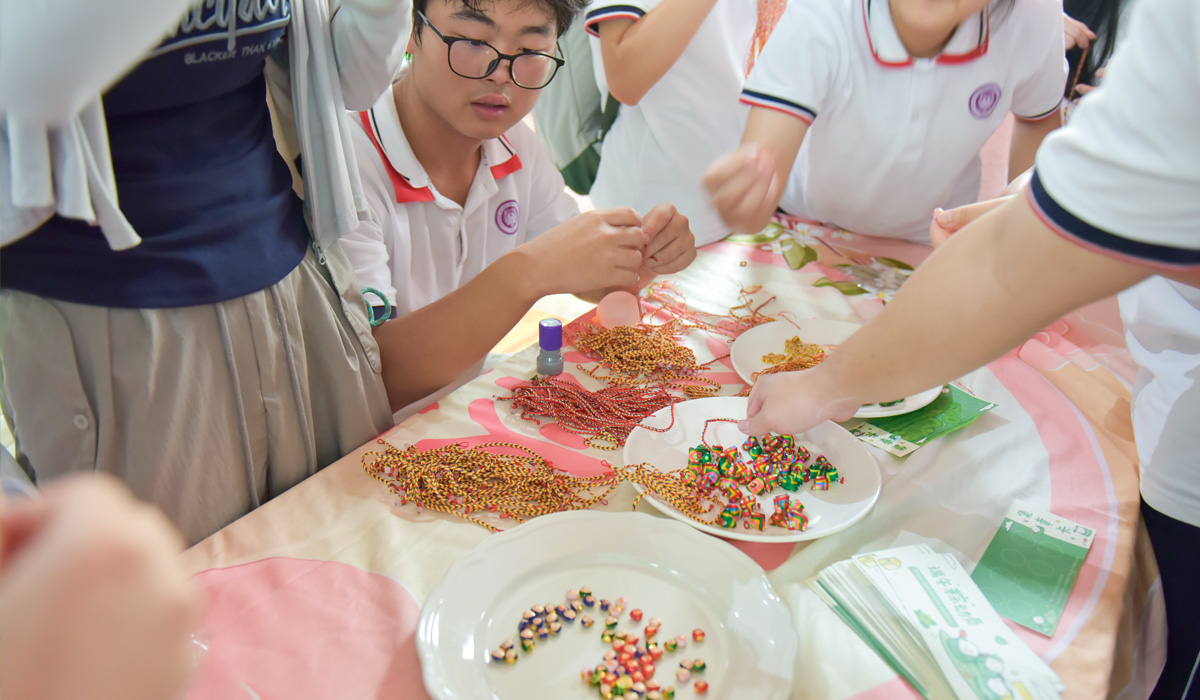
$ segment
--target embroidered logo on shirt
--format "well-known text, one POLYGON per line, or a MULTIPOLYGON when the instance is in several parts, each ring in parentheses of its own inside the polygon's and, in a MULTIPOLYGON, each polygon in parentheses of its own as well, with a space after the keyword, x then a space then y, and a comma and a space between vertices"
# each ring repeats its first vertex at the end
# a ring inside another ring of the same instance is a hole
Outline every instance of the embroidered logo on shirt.
POLYGON ((969 100, 969 112, 977 119, 986 119, 992 114, 999 102, 1002 92, 1000 87, 997 83, 991 82, 978 87, 972 94, 969 100))
POLYGON ((509 235, 513 235, 517 232, 520 214, 520 209, 516 200, 507 200, 500 205, 496 210, 495 219, 497 225, 502 232, 509 235))

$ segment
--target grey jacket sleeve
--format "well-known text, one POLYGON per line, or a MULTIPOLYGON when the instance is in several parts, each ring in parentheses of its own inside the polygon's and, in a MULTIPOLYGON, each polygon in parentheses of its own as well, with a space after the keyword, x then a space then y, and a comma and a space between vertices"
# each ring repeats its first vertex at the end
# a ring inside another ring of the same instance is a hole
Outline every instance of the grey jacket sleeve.
POLYGON ((335 57, 346 108, 353 111, 361 111, 369 109, 397 75, 410 35, 412 19, 411 1, 406 0, 331 0, 331 27, 335 57))
POLYGON ((29 121, 58 126, 73 117, 142 58, 182 16, 191 0, 7 0, 0 0, 0 114, 9 113, 29 121))

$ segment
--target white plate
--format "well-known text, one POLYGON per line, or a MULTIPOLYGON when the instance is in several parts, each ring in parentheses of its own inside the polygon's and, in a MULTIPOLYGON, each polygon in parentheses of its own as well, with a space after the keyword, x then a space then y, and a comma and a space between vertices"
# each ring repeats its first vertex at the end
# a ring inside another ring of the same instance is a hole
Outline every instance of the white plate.
POLYGON ((905 398, 898 403, 890 405, 870 404, 862 406, 855 414, 855 418, 867 419, 907 414, 927 406, 939 397, 944 387, 938 386, 933 388, 905 398))
POLYGON ((709 682, 708 699, 784 699, 791 693, 797 641, 789 613, 759 566, 735 548, 667 519, 640 513, 576 511, 543 516, 484 540, 474 551, 457 560, 424 604, 418 626, 418 646, 426 689, 436 700, 592 700, 598 692, 581 681, 580 670, 598 665, 609 646, 600 641, 606 613, 600 613, 598 600, 625 597, 628 602, 619 629, 641 629, 652 616, 663 621, 659 639, 688 634, 688 648, 662 656, 654 678, 664 686, 676 686, 678 699, 696 697, 691 683, 679 684, 674 675, 680 659, 704 659, 708 669, 693 678, 709 682), (598 621, 585 631, 579 621, 564 624, 561 635, 542 640, 513 666, 488 662, 490 651, 509 638, 517 642, 517 625, 523 611, 536 604, 565 602, 566 590, 590 586, 598 602, 594 609, 583 609, 598 621), (707 632, 704 643, 693 643, 689 636, 696 627, 707 632), (628 611, 643 609, 643 623, 631 623, 628 611))
MULTIPOLYGON (((732 343, 730 351, 733 368, 746 383, 752 383, 753 374, 772 366, 762 359, 765 354, 783 354, 787 339, 798 336, 806 343, 822 345, 839 345, 862 326, 848 322, 819 319, 799 319, 793 324, 784 318, 775 322, 759 325, 743 333, 732 343)), ((861 407, 854 417, 859 418, 875 418, 905 414, 922 408, 935 400, 940 394, 941 386, 907 397, 896 404, 885 406, 870 404, 861 407)))
MULTIPOLYGON (((795 531, 768 525, 762 532, 741 527, 728 529, 699 523, 649 494, 645 499, 659 510, 702 531, 721 537, 758 542, 791 542, 815 539, 843 530, 866 516, 878 498, 881 486, 881 476, 877 463, 864 445, 841 426, 827 421, 804 433, 795 435, 795 440, 809 448, 813 458, 822 453, 835 465, 844 481, 825 491, 813 491, 806 486, 788 494, 802 503, 809 522, 806 531, 795 531)), ((689 450, 699 444, 706 420, 713 418, 745 418, 748 400, 740 397, 713 397, 682 402, 675 405, 675 424, 669 431, 661 432, 635 428, 626 443, 623 454, 625 464, 649 463, 664 471, 679 469, 687 464, 689 450)), ((747 437, 732 423, 711 423, 705 436, 710 445, 740 446, 747 437)), ((670 426, 670 406, 646 418, 642 425, 659 428, 670 426)), ((763 512, 769 515, 774 509, 773 498, 780 493, 790 493, 778 488, 757 498, 763 512)))

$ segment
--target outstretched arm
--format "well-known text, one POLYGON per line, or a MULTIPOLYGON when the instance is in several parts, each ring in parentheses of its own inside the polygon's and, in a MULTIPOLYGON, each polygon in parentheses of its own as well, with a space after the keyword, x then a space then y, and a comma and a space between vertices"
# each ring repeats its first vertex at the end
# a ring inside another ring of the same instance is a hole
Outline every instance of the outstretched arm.
POLYGON ((753 107, 750 111, 741 146, 736 150, 716 160, 702 176, 702 183, 708 192, 711 200, 725 222, 734 232, 756 233, 767 225, 778 206, 793 165, 810 124, 792 115, 763 107, 753 107))
MULTIPOLYGON (((1056 234, 1037 217, 1025 195, 1012 198, 953 235, 924 262, 879 316, 850 338, 822 364, 808 371, 764 376, 752 390, 747 418, 741 428, 751 434, 804 431, 824 420, 846 420, 862 405, 918 392, 956 378, 1006 352, 1066 312, 1121 291, 1154 273, 1151 268, 1088 250, 1056 234)), ((1200 274, 1191 273, 1192 284, 1200 283, 1200 274)))
POLYGON ((617 100, 624 104, 635 105, 678 60, 715 4, 716 0, 663 0, 663 2, 639 19, 617 18, 597 22, 594 26, 600 37, 601 51, 608 89, 617 100))

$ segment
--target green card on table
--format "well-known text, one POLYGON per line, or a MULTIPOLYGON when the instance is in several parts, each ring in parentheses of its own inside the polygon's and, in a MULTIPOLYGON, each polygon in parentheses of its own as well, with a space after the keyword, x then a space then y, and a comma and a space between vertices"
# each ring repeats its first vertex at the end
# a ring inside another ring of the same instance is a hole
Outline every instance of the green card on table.
POLYGON ((874 418, 847 426, 850 432, 864 442, 881 448, 896 456, 905 456, 936 438, 964 427, 995 407, 994 403, 980 399, 953 385, 948 385, 932 403, 916 411, 896 416, 874 418))
POLYGON ((1095 534, 1093 530, 1019 501, 1015 501, 972 574, 972 578, 998 613, 1009 620, 1048 636, 1053 635, 1095 534))

